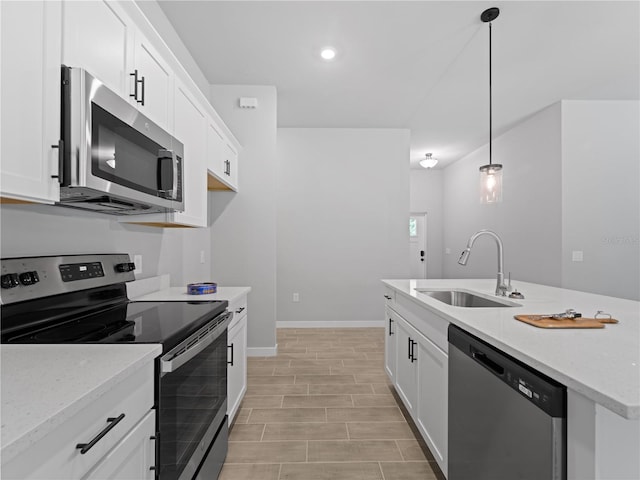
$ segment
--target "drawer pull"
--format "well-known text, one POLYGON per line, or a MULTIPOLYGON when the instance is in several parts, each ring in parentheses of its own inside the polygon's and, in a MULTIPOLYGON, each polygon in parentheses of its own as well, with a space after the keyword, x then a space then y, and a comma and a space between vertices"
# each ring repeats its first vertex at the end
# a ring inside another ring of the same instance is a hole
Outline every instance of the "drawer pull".
POLYGON ((108 425, 95 437, 88 443, 81 443, 76 445, 76 449, 80 449, 80 454, 85 454, 98 442, 112 429, 121 421, 125 418, 125 414, 123 413, 117 417, 111 417, 107 418, 108 425))
POLYGON ((240 308, 234 312, 237 314, 238 314, 245 310, 245 307, 242 307, 240 308))

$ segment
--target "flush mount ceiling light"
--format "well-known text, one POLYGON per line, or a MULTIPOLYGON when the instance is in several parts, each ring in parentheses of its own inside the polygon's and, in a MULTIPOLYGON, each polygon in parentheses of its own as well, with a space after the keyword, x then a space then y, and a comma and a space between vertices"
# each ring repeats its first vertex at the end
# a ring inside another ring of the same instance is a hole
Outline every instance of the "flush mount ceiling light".
POLYGON ((438 162, 438 160, 434 158, 432 158, 432 153, 426 153, 425 155, 425 159, 419 162, 422 167, 427 169, 435 167, 435 166, 438 162))
POLYGON ((480 175, 480 200, 482 204, 497 203, 502 201, 502 164, 492 164, 492 37, 491 35, 492 21, 498 17, 500 12, 498 8, 494 7, 482 12, 481 17, 482 22, 489 23, 489 164, 479 167, 480 175))
POLYGON ((336 54, 336 50, 332 47, 325 47, 321 50, 320 55, 324 60, 329 61, 335 59, 336 54))

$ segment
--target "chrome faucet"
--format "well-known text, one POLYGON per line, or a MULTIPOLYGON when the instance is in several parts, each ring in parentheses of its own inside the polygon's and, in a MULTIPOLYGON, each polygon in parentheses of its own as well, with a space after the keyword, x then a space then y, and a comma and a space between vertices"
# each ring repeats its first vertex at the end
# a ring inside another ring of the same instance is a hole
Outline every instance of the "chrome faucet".
POLYGON ((500 296, 506 296, 508 288, 504 281, 503 264, 503 244, 499 236, 495 232, 488 230, 480 230, 471 236, 468 241, 466 249, 462 252, 458 261, 460 265, 466 266, 471 250, 477 238, 483 235, 488 235, 495 239, 497 245, 498 261, 497 283, 496 288, 495 295, 500 296))

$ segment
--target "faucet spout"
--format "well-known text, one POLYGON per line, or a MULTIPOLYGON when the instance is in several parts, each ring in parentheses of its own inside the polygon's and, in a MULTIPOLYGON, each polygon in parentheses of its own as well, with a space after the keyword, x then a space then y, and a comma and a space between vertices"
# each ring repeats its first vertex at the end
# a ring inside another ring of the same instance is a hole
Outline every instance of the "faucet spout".
POLYGON ((471 249, 479 236, 487 235, 491 237, 495 240, 497 247, 498 265, 497 278, 497 282, 495 294, 499 296, 506 296, 507 288, 504 282, 503 253, 503 244, 501 239, 495 232, 488 230, 480 230, 472 235, 469 239, 466 248, 462 253, 458 261, 459 264, 464 266, 467 264, 471 249))

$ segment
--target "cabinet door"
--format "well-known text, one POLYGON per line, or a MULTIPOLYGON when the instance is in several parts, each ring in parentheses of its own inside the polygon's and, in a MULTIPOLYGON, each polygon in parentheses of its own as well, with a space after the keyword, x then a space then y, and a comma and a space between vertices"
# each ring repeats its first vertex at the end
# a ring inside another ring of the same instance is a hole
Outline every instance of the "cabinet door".
POLYGON ((247 344, 247 316, 246 314, 229 330, 228 343, 229 347, 228 372, 228 404, 227 411, 229 418, 229 422, 232 422, 238 410, 243 397, 246 391, 247 379, 246 342, 247 344))
POLYGON ((418 342, 418 397, 416 423, 429 448, 443 472, 447 474, 447 455, 448 427, 447 423, 448 413, 448 355, 426 338, 421 336, 418 342))
POLYGON ((228 190, 237 191, 238 167, 238 155, 237 150, 229 141, 217 123, 209 118, 207 133, 207 153, 208 187, 209 190, 228 190))
POLYGON ((133 41, 133 26, 128 18, 116 3, 99 0, 92 1, 72 1, 64 2, 63 9, 63 63, 68 66, 84 68, 110 88, 127 99, 132 92, 130 88, 130 72, 133 41))
POLYGON ((107 455, 82 479, 119 480, 152 480, 155 476, 155 411, 150 411, 107 455))
POLYGON ((385 371, 394 384, 396 380, 396 361, 397 339, 397 314, 387 307, 385 307, 385 371))
POLYGON ((208 172, 214 175, 218 178, 222 178, 224 170, 224 150, 225 142, 224 137, 219 128, 213 120, 208 119, 207 126, 207 166, 208 172))
POLYGON ((52 146, 57 147, 60 136, 60 75, 61 53, 61 3, 56 1, 40 1, 36 2, 0 2, 1 32, 1 159, 1 195, 20 200, 50 203, 59 200, 59 184, 57 178, 51 177, 58 175, 58 150, 52 146))
POLYGON ((418 350, 414 344, 417 340, 418 332, 412 327, 401 317, 397 315, 396 330, 397 339, 396 364, 396 389, 400 397, 404 403, 408 411, 413 415, 416 407, 417 393, 417 362, 416 358, 418 350))
MULTIPOLYGON (((141 112, 167 131, 172 131, 171 127, 173 91, 173 75, 168 65, 141 33, 136 33, 134 57, 134 70, 137 70, 138 79, 137 98, 131 97, 131 101, 136 104, 141 112)), ((135 77, 130 77, 131 81, 135 81, 135 77)), ((130 87, 135 91, 135 86, 130 87)))
POLYGON ((225 140, 224 157, 224 174, 227 181, 233 190, 237 190, 238 170, 238 152, 231 143, 227 140, 225 140))

